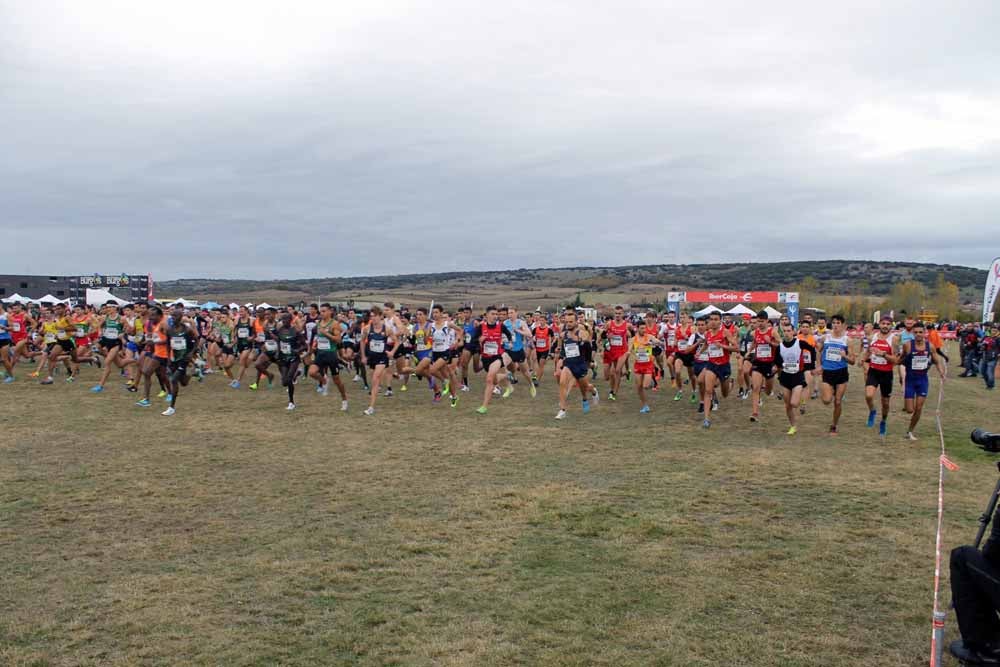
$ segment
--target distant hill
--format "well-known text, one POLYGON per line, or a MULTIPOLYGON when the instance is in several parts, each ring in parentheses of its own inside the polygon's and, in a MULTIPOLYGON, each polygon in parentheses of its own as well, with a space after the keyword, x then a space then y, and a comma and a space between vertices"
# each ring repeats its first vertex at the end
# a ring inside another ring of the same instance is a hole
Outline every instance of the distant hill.
POLYGON ((790 290, 807 279, 815 280, 817 292, 832 294, 855 293, 860 289, 872 296, 887 295, 895 283, 913 279, 931 289, 940 274, 958 286, 962 293, 971 296, 985 283, 986 271, 963 266, 905 262, 888 262, 845 260, 823 260, 773 263, 661 265, 520 269, 510 270, 277 280, 225 279, 184 279, 156 283, 157 294, 198 298, 250 299, 262 298, 285 302, 304 300, 378 297, 398 295, 400 299, 429 300, 436 297, 450 303, 458 303, 483 294, 479 301, 509 292, 530 302, 556 302, 567 294, 583 291, 593 296, 638 293, 659 297, 661 293, 681 289, 790 290))

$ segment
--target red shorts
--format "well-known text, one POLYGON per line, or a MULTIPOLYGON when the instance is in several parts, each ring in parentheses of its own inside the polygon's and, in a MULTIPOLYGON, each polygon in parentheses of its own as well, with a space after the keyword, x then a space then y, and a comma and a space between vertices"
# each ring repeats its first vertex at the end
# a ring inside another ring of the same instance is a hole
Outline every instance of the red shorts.
POLYGON ((636 362, 634 366, 633 372, 638 375, 654 375, 654 362, 637 363, 636 362))
POLYGON ((608 365, 627 355, 627 348, 623 347, 619 348, 612 347, 604 351, 603 356, 603 363, 608 365))

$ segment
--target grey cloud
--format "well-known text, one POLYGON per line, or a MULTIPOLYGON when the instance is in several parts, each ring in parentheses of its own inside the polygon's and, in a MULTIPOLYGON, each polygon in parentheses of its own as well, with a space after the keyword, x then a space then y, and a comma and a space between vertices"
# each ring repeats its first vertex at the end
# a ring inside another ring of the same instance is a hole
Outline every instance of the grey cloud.
MULTIPOLYGON (((0 224, 20 251, 8 259, 9 272, 90 271, 111 264, 164 277, 200 276, 295 277, 511 267, 858 257, 984 265, 983 237, 992 235, 1000 202, 1000 140, 985 139, 971 148, 952 137, 913 137, 905 127, 857 127, 854 111, 866 105, 923 114, 919 127, 935 129, 935 112, 964 138, 965 107, 1000 110, 995 26, 1000 15, 993 3, 963 3, 937 7, 859 3, 819 9, 792 2, 750 10, 742 3, 708 9, 638 3, 628 8, 542 2, 469 11, 465 4, 437 3, 389 11, 342 32, 290 68, 232 66, 207 54, 204 70, 172 64, 168 52, 116 58, 114 44, 78 45, 79 59, 47 54, 44 23, 30 9, 12 8, 18 27, 0 49, 1 123, 17 131, 0 134, 0 151, 16 158, 0 162, 0 224), (64 233, 76 240, 43 254, 32 250, 64 233)), ((969 132, 1000 138, 1000 130, 971 113, 969 132)))

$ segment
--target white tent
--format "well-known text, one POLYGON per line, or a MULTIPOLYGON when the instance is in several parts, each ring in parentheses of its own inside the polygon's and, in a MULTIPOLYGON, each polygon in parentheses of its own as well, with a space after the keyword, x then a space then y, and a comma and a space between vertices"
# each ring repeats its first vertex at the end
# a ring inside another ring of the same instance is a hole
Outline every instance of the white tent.
POLYGON ((234 302, 229 304, 229 308, 232 310, 237 310, 239 309, 239 305, 236 303, 234 302))
POLYGON ((769 320, 776 320, 780 318, 782 314, 781 312, 770 306, 766 306, 763 310, 767 312, 769 320))
POLYGON ((709 305, 707 307, 692 314, 695 318, 707 315, 711 313, 722 313, 723 311, 715 306, 709 305))
POLYGON ((725 313, 736 316, 749 315, 754 316, 757 314, 753 310, 742 304, 738 304, 725 313))
POLYGON ((31 299, 23 296, 17 293, 16 293, 1 301, 9 304, 18 303, 24 305, 34 303, 31 299))
POLYGON ((130 302, 117 297, 107 290, 101 289, 88 289, 86 291, 86 304, 89 306, 102 306, 109 301, 113 301, 118 305, 123 305, 130 302))
POLYGON ((48 294, 38 299, 34 302, 41 304, 49 304, 68 303, 68 300, 64 301, 59 299, 55 297, 50 294, 48 294))
POLYGON ((257 308, 268 309, 273 308, 275 307, 265 302, 260 304, 259 305, 258 303, 257 308))
POLYGON ((167 304, 169 306, 173 306, 179 304, 186 308, 194 308, 198 306, 198 302, 181 298, 167 304))

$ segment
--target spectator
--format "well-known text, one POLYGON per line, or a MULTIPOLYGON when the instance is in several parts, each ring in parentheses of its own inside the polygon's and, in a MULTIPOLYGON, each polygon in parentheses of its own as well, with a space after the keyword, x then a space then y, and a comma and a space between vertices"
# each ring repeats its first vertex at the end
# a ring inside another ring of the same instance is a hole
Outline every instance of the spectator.
POLYGON ((976 325, 968 324, 959 335, 962 366, 965 370, 959 377, 975 377, 979 369, 979 345, 980 337, 976 325))
POLYGON ((980 359, 980 371, 988 390, 994 389, 996 379, 998 355, 1000 357, 1000 327, 996 324, 991 324, 989 328, 987 335, 982 339, 979 345, 980 359))

